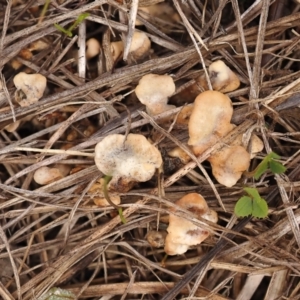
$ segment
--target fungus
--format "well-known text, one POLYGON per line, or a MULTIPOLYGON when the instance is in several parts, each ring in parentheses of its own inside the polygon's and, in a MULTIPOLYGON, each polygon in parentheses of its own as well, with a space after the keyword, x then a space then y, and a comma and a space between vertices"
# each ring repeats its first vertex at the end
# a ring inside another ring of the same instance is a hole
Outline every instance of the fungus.
POLYGON ((233 112, 231 101, 229 97, 217 91, 205 91, 197 96, 194 103, 194 108, 190 117, 189 124, 189 139, 188 144, 193 146, 193 152, 198 156, 211 146, 215 144, 222 137, 232 130, 233 126, 230 122, 233 112))
MULTIPOLYGON (((167 229, 168 234, 165 241, 165 252, 169 255, 183 254, 188 250, 190 246, 198 245, 203 241, 209 236, 209 231, 206 229, 196 225, 184 218, 175 215, 171 213, 169 217, 169 225, 167 229)), ((192 213, 198 218, 200 217, 217 224, 218 217, 216 212, 209 209, 207 204, 204 198, 199 194, 195 193, 191 193, 186 195, 179 200, 175 202, 178 206, 182 208, 187 210, 192 213)), ((176 209, 172 209, 173 212, 176 212, 176 209)))
POLYGON ((19 72, 13 79, 14 85, 16 86, 17 90, 15 94, 16 99, 22 107, 28 106, 36 102, 42 97, 44 92, 46 88, 46 84, 47 82, 46 77, 40 74, 27 74, 23 72, 19 72), (25 94, 26 98, 27 99, 21 99, 23 98, 19 96, 20 91, 25 94))
POLYGON ((88 60, 98 55, 101 51, 101 46, 98 40, 94 38, 90 38, 90 39, 86 41, 86 56, 87 60, 88 60))
POLYGON ((219 151, 208 158, 208 160, 211 164, 212 168, 212 172, 217 181, 227 187, 231 187, 236 184, 236 183, 241 177, 243 172, 249 168, 250 162, 250 155, 243 146, 235 145, 233 146, 225 147, 219 151))
POLYGON ((150 180, 154 174, 156 168, 159 168, 162 163, 162 158, 160 153, 156 147, 149 143, 145 137, 139 134, 128 134, 128 136, 117 134, 113 134, 106 137, 95 146, 95 163, 99 170, 104 174, 112 177, 107 188, 112 191, 124 192, 129 190, 135 182, 144 182, 150 180))
POLYGON ((33 177, 35 182, 41 185, 46 185, 53 182, 63 178, 63 176, 58 168, 40 167, 42 168, 37 169, 35 172, 33 177))
POLYGON ((135 92, 139 100, 142 104, 146 105, 147 111, 150 115, 154 115, 159 114, 170 109, 174 108, 175 106, 167 104, 169 98, 175 91, 175 85, 173 80, 171 76, 167 75, 147 74, 141 78, 138 85, 135 89, 135 92))
POLYGON ((213 89, 214 90, 224 93, 230 92, 236 90, 240 85, 240 81, 236 74, 222 61, 218 60, 214 62, 209 66, 209 75, 213 89))
POLYGON ((157 248, 163 247, 165 243, 165 239, 167 234, 165 231, 154 231, 152 230, 148 232, 146 238, 148 242, 152 247, 157 248))
POLYGON ((131 54, 132 59, 137 60, 141 59, 147 55, 151 47, 151 42, 147 35, 143 32, 139 32, 135 31, 133 35, 132 40, 130 47, 129 53, 131 54))
POLYGON ((187 164, 191 159, 190 155, 189 155, 180 147, 175 147, 175 148, 169 151, 168 154, 171 157, 175 158, 179 158, 180 160, 183 164, 187 164))
POLYGON ((110 44, 111 48, 112 57, 114 62, 115 62, 122 57, 122 56, 124 49, 123 42, 121 41, 116 41, 118 42, 113 42, 110 44))

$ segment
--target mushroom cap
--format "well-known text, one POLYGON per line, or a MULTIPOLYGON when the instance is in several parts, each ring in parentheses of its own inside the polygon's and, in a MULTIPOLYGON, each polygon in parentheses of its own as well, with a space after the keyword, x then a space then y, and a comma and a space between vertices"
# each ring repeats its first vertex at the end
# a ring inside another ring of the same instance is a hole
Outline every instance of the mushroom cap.
POLYGON ((14 85, 16 86, 17 90, 22 90, 25 95, 26 95, 26 99, 22 100, 19 104, 22 106, 28 106, 31 104, 36 102, 42 97, 46 87, 47 82, 46 77, 40 74, 27 74, 24 72, 19 72, 13 79, 14 85))
POLYGON ((214 62, 209 66, 209 74, 213 90, 219 91, 223 93, 231 92, 232 91, 236 89, 240 86, 240 81, 236 74, 222 61, 218 60, 214 62))
POLYGON ((53 182, 62 178, 63 178, 63 176, 58 168, 50 168, 45 166, 38 169, 34 172, 34 176, 33 177, 36 183, 40 184, 41 185, 45 185, 53 182))
POLYGON ((139 83, 135 89, 136 95, 141 103, 145 105, 151 114, 157 114, 169 109, 174 107, 167 105, 168 97, 174 94, 175 90, 175 85, 173 80, 171 76, 167 75, 147 74, 140 79, 139 83))
POLYGON ((149 51, 151 47, 151 42, 147 35, 143 32, 139 32, 137 31, 133 33, 132 41, 130 47, 129 53, 130 53, 133 59, 140 59, 144 57, 149 51))
MULTIPOLYGON (((167 229, 168 233, 165 243, 165 251, 168 255, 172 255, 181 254, 187 251, 190 246, 199 244, 209 236, 209 232, 207 230, 200 227, 194 224, 186 219, 170 214, 169 219, 169 225, 167 229)), ((191 193, 186 195, 179 200, 175 202, 179 206, 195 214, 197 218, 201 217, 210 221, 216 223, 218 219, 216 212, 209 209, 207 204, 204 198, 199 194, 195 193, 191 193)))
POLYGON ((124 46, 122 41, 116 41, 118 42, 113 42, 110 44, 112 57, 114 62, 121 58, 122 56, 122 54, 124 50, 124 46))
POLYGON ((243 146, 235 145, 234 146, 224 147, 224 148, 208 158, 208 160, 211 164, 212 168, 212 172, 217 181, 227 187, 233 187, 241 177, 243 172, 249 168, 250 162, 250 155, 243 146))
POLYGON ((91 38, 86 41, 86 58, 89 59, 90 59, 98 55, 101 51, 101 46, 98 40, 94 38, 91 38))
POLYGON ((128 134, 127 139, 124 135, 118 134, 113 134, 106 137, 96 145, 95 152, 95 163, 99 170, 106 175, 113 176, 110 184, 119 184, 120 181, 124 184, 131 181, 144 182, 151 179, 155 172, 155 169, 159 167, 162 163, 162 158, 158 149, 149 142, 143 135, 137 134, 128 134))
POLYGON ((165 231, 156 231, 152 230, 147 233, 146 238, 148 242, 152 247, 157 248, 163 247, 165 243, 165 239, 167 234, 165 231))
POLYGON ((189 124, 189 137, 188 145, 194 146, 193 150, 196 155, 200 154, 212 145, 218 141, 218 139, 224 136, 233 129, 230 122, 233 112, 232 104, 229 97, 217 91, 205 91, 197 96, 194 103, 194 108, 190 117, 189 124))

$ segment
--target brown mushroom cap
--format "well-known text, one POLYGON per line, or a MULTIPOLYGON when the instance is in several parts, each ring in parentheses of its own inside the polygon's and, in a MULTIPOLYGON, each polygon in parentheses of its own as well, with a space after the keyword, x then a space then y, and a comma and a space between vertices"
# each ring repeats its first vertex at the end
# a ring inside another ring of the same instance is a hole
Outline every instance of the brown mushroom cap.
POLYGON ((152 115, 158 114, 175 107, 167 104, 169 97, 174 94, 175 90, 175 85, 173 80, 171 76, 167 75, 147 74, 141 78, 138 85, 135 89, 135 93, 142 104, 146 105, 148 113, 152 115))
POLYGON ((98 40, 94 38, 91 38, 86 41, 86 57, 88 60, 98 55, 101 51, 101 46, 98 40))
POLYGON ((189 134, 190 138, 188 142, 189 145, 193 146, 193 150, 196 155, 199 155, 215 143, 222 137, 232 130, 233 125, 230 122, 233 112, 231 101, 229 97, 217 91, 205 91, 197 96, 194 103, 194 108, 190 117, 189 124, 189 134))
POLYGON ((224 147, 224 148, 208 158, 208 161, 211 163, 213 175, 219 183, 224 185, 227 187, 231 187, 236 184, 241 177, 243 172, 249 168, 250 162, 250 155, 243 146, 236 145, 234 146, 224 147))
POLYGON ((149 143, 147 139, 142 135, 138 134, 128 134, 126 141, 124 135, 118 134, 113 134, 106 137, 96 145, 95 152, 95 161, 96 165, 101 172, 105 174, 113 177, 109 184, 115 190, 119 190, 120 187, 123 191, 130 182, 144 182, 150 180, 154 174, 156 168, 159 168, 162 163, 162 158, 160 152, 156 147, 149 143))
MULTIPOLYGON (((165 245, 165 251, 168 255, 172 255, 181 254, 186 252, 190 246, 199 244, 209 236, 209 232, 207 230, 196 225, 186 219, 170 214, 169 219, 169 227, 167 228, 168 234, 166 238, 165 245)), ((198 217, 201 217, 210 221, 216 223, 218 219, 216 212, 209 209, 205 200, 202 196, 196 193, 191 193, 186 195, 179 200, 174 203, 179 206, 193 213, 198 217)))

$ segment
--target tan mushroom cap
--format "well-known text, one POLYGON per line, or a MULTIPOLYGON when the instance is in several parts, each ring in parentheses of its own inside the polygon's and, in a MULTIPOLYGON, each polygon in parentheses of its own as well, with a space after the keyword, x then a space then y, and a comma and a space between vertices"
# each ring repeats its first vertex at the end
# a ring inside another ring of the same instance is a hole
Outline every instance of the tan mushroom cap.
POLYGON ((19 102, 20 105, 25 107, 30 105, 36 102, 41 98, 42 98, 44 91, 45 91, 47 82, 46 77, 40 74, 27 74, 23 72, 19 72, 13 79, 14 85, 16 86, 17 90, 22 90, 22 92, 26 95, 26 99, 23 100, 19 102))
POLYGON ((162 158, 158 149, 149 142, 143 135, 137 134, 129 134, 125 141, 125 136, 120 134, 113 134, 106 137, 96 145, 95 152, 95 161, 96 165, 101 172, 105 174, 113 177, 109 184, 112 189, 119 191, 119 187, 123 191, 130 182, 144 182, 151 179, 155 172, 156 168, 159 168, 162 163, 162 158))
POLYGON ((118 42, 113 42, 110 44, 112 57, 114 62, 115 62, 121 58, 124 50, 124 46, 122 41, 116 41, 118 42))
POLYGON ((140 59, 146 56, 148 53, 151 47, 151 42, 146 34, 147 33, 135 31, 133 35, 132 40, 130 47, 129 53, 130 53, 132 58, 136 60, 140 59))
POLYGON ((148 232, 146 238, 148 242, 152 247, 157 248, 163 247, 165 243, 165 239, 167 234, 165 231, 156 231, 152 230, 148 232))
POLYGON ((45 166, 40 168, 35 171, 33 178, 35 182, 41 185, 45 185, 51 183, 60 179, 64 177, 63 176, 58 168, 50 168, 45 166))
MULTIPOLYGON (((169 225, 167 229, 168 233, 165 243, 165 252, 169 255, 183 254, 188 250, 189 246, 198 245, 209 236, 209 231, 194 224, 186 219, 170 214, 169 219, 169 225)), ((197 216, 215 223, 218 221, 217 213, 209 209, 207 204, 204 198, 199 194, 195 193, 191 193, 186 195, 179 200, 174 203, 179 206, 191 212, 197 216)))
POLYGON ((231 101, 229 97, 217 91, 205 91, 197 96, 194 103, 194 108, 190 117, 189 124, 189 139, 188 144, 193 146, 193 150, 196 155, 199 155, 215 143, 222 137, 232 130, 233 125, 230 122, 233 112, 231 101))
POLYGON ((213 90, 219 91, 223 93, 225 93, 233 91, 237 89, 240 85, 240 81, 236 74, 222 61, 218 60, 214 62, 209 66, 209 74, 213 90))
POLYGON ((98 40, 94 38, 91 38, 86 41, 86 57, 88 60, 98 55, 101 51, 101 46, 98 40))
POLYGON ((146 105, 148 113, 152 115, 158 114, 175 107, 167 104, 169 97, 174 94, 175 90, 175 85, 173 80, 171 76, 167 75, 147 74, 140 79, 139 83, 135 89, 135 92, 139 100, 142 104, 146 105))
POLYGON ((243 146, 236 145, 234 146, 224 147, 224 148, 208 158, 208 160, 211 164, 212 168, 212 172, 217 181, 221 184, 225 185, 226 187, 230 187, 234 186, 241 177, 243 172, 247 170, 250 164, 250 155, 243 146))

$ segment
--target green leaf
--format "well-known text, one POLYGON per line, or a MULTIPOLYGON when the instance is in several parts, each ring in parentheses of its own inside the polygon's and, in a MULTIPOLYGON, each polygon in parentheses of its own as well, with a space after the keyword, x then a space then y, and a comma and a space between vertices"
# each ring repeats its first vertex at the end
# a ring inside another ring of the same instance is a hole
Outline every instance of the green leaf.
POLYGON ((259 192, 258 194, 258 190, 255 188, 246 187, 245 189, 244 187, 244 189, 251 198, 258 199, 260 199, 261 198, 259 192))
POLYGON ((268 167, 269 161, 265 158, 256 168, 254 175, 254 179, 257 180, 267 171, 268 167))
POLYGON ((280 156, 274 152, 273 151, 271 152, 265 157, 269 159, 267 160, 270 161, 272 159, 280 159, 280 156))
POLYGON ((263 218, 267 217, 268 213, 268 205, 266 201, 262 198, 259 197, 258 199, 254 198, 253 201, 253 208, 252 215, 255 217, 259 218, 263 218))
POLYGON ((285 172, 286 171, 286 167, 284 166, 279 162, 273 160, 269 162, 269 166, 273 174, 281 174, 285 172))
POLYGON ((251 215, 253 210, 252 203, 253 202, 251 198, 247 196, 242 196, 237 202, 234 209, 235 214, 239 217, 245 217, 251 215))
POLYGON ((72 35, 73 35, 71 31, 67 30, 61 26, 56 23, 54 25, 57 30, 65 34, 70 37, 72 37, 72 35))
POLYGON ((81 23, 82 23, 84 19, 85 19, 91 14, 87 13, 84 13, 80 14, 76 20, 68 29, 70 32, 75 28, 81 23))

